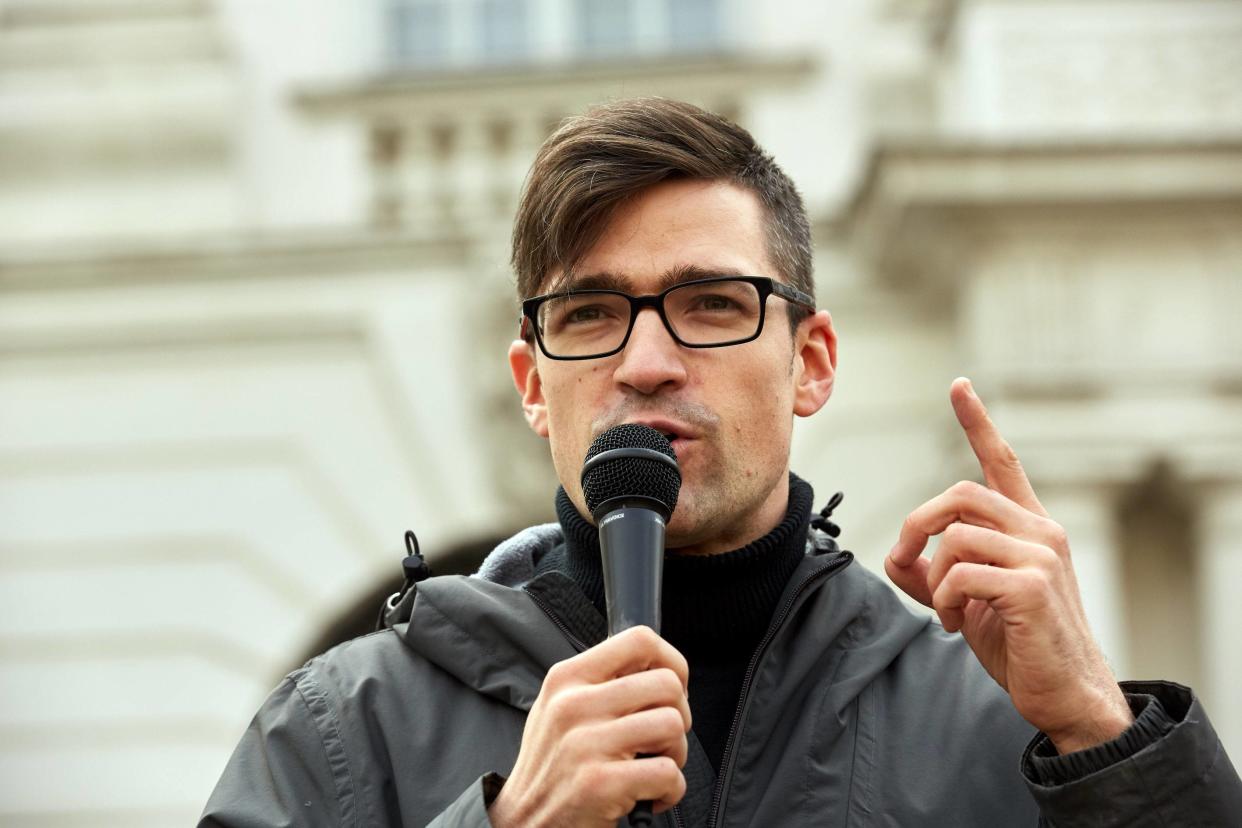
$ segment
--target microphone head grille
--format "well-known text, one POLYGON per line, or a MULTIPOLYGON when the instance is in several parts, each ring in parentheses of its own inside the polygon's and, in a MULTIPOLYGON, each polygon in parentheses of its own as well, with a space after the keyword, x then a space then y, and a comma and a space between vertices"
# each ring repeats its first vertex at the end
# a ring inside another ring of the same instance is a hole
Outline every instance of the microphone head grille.
POLYGON ((681 477, 673 450, 667 438, 654 428, 637 424, 623 424, 607 430, 598 436, 588 450, 581 482, 587 507, 598 519, 597 510, 612 501, 627 499, 647 499, 668 518, 676 507, 681 481, 681 477), (639 451, 627 453, 625 449, 638 449, 663 455, 668 460, 639 451), (617 451, 617 456, 600 457, 603 453, 617 451), (593 464, 589 462, 598 457, 599 461, 593 464))

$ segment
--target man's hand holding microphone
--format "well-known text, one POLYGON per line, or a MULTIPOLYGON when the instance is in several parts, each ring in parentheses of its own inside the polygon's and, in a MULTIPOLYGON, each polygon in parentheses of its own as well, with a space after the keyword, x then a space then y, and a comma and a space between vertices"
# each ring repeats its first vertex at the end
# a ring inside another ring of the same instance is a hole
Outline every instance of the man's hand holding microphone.
POLYGON ((628 813, 633 824, 650 824, 650 814, 672 809, 684 795, 687 786, 681 769, 686 763, 691 716, 688 700, 689 667, 683 655, 659 636, 665 526, 675 508, 681 483, 680 471, 669 441, 656 429, 636 424, 623 424, 602 432, 587 452, 581 476, 583 496, 599 530, 609 634, 604 642, 551 667, 528 716, 514 769, 488 811, 495 827, 554 825, 611 826, 628 813))
POLYGON ((612 826, 643 800, 653 801, 655 814, 673 807, 685 793, 686 783, 681 771, 686 759, 691 716, 688 701, 688 664, 683 656, 647 626, 632 627, 551 668, 528 717, 515 767, 488 812, 494 827, 555 825, 612 826))

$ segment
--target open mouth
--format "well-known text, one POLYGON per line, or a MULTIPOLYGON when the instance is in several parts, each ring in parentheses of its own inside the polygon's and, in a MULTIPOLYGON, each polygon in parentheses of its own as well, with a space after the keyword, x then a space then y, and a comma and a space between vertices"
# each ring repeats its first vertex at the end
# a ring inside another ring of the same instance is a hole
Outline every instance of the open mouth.
POLYGON ((679 430, 680 424, 661 418, 645 419, 641 417, 630 421, 642 425, 648 426, 661 434, 668 440, 676 455, 680 458, 682 453, 694 438, 693 433, 686 433, 679 430))
POLYGON ((666 431, 662 434, 667 438, 674 453, 680 461, 690 441, 690 438, 681 436, 676 432, 666 431))

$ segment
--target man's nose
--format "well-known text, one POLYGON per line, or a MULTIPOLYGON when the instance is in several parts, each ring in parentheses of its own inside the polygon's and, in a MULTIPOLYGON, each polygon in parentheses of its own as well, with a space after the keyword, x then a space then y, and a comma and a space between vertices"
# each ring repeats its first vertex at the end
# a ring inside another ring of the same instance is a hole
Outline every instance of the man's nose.
POLYGON ((683 349, 672 337, 654 308, 643 308, 638 314, 625 349, 620 353, 621 361, 614 373, 615 380, 644 394, 653 394, 666 385, 676 386, 685 382, 686 378, 683 349))

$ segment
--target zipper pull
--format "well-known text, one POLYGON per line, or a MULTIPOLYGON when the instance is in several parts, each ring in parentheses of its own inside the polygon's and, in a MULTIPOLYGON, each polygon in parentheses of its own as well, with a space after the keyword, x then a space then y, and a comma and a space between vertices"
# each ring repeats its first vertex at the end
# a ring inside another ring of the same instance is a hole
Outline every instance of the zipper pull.
POLYGON ((837 538, 841 532, 840 527, 834 522, 829 519, 844 497, 843 492, 839 491, 832 496, 816 518, 811 521, 811 526, 827 534, 833 538, 837 538))
POLYGON ((432 575, 431 569, 421 553, 417 538, 413 530, 406 530, 404 537, 407 555, 402 562, 402 566, 405 578, 405 582, 402 592, 406 590, 413 584, 424 580, 432 575))

